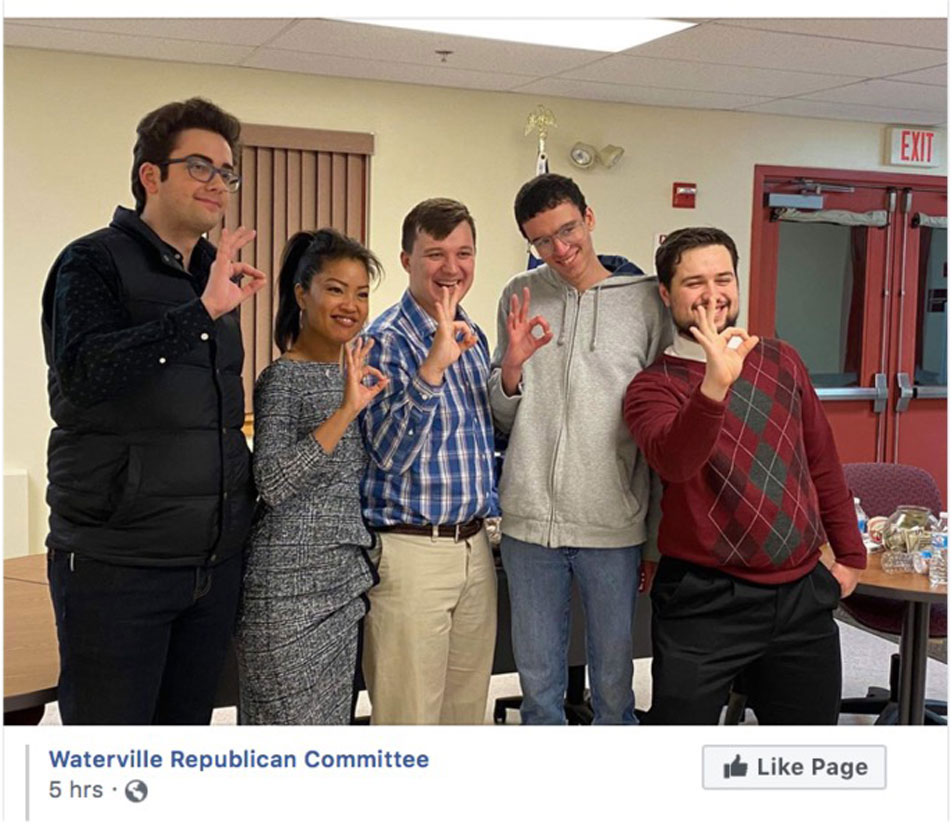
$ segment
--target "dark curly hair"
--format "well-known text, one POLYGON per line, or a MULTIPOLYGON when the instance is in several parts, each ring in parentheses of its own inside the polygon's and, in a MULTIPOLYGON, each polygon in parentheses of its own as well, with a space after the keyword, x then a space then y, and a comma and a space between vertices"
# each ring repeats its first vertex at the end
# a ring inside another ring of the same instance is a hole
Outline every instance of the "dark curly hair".
POLYGON ((546 173, 537 176, 524 184, 516 195, 514 206, 515 218, 521 234, 528 239, 523 229, 523 224, 541 212, 554 208, 564 202, 572 202, 584 217, 587 207, 584 196, 578 186, 571 178, 553 173, 546 173))

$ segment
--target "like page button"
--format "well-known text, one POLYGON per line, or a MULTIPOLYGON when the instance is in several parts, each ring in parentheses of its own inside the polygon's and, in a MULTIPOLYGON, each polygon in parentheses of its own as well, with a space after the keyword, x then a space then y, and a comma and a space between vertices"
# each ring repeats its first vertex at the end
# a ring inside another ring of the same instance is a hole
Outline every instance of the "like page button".
POLYGON ((886 785, 886 748, 882 746, 812 746, 808 745, 764 746, 711 746, 703 746, 703 788, 708 789, 883 789, 886 785))

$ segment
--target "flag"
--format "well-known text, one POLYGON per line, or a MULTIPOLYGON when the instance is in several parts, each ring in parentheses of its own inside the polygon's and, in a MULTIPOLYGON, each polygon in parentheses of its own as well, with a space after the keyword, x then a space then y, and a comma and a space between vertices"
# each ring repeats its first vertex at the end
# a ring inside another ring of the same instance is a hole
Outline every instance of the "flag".
MULTIPOLYGON (((549 172, 548 156, 544 149, 544 146, 541 141, 536 163, 536 175, 545 174, 549 172)), ((542 265, 543 261, 534 255, 531 246, 528 246, 527 252, 528 256, 527 269, 532 269, 542 265)))

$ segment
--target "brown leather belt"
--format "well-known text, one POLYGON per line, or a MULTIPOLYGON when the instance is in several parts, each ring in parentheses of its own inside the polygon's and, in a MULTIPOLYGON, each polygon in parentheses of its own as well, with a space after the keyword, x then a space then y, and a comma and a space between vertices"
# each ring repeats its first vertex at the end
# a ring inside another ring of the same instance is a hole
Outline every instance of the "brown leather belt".
POLYGON ((394 532, 398 533, 425 536, 433 538, 451 538, 457 541, 468 539, 480 531, 484 524, 483 519, 478 518, 465 523, 452 525, 421 525, 399 524, 377 527, 378 532, 394 532))

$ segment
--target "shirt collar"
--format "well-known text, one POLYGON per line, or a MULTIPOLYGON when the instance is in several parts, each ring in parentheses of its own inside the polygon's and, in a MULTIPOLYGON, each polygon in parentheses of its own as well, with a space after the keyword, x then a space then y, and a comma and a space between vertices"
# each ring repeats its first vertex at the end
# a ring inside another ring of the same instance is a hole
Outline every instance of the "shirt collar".
MULTIPOLYGON (((115 211, 112 223, 117 227, 140 238, 158 251, 160 255, 169 256, 182 268, 180 254, 176 248, 167 243, 148 226, 135 211, 118 205, 115 211)), ((203 274, 213 261, 216 253, 215 247, 205 237, 200 237, 192 251, 190 262, 190 269, 192 274, 198 273, 203 274)))
POLYGON ((673 342, 665 351, 665 354, 671 356, 683 359, 706 363, 706 355, 702 346, 697 342, 686 338, 676 331, 673 342))

